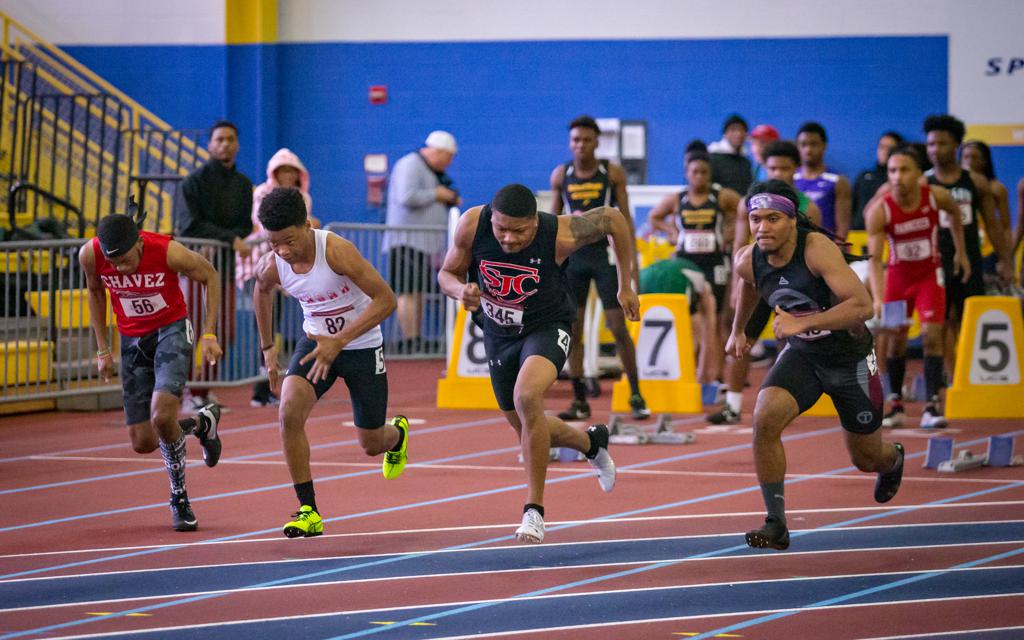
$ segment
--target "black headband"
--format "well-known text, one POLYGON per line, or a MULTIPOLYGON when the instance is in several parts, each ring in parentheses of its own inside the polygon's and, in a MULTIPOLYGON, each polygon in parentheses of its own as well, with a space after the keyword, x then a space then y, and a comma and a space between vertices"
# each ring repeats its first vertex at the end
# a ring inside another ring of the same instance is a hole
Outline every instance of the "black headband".
POLYGON ((126 231, 126 233, 112 242, 106 243, 100 240, 100 246, 103 253, 106 258, 110 258, 117 257, 124 254, 134 247, 140 238, 140 234, 137 226, 131 225, 126 231))

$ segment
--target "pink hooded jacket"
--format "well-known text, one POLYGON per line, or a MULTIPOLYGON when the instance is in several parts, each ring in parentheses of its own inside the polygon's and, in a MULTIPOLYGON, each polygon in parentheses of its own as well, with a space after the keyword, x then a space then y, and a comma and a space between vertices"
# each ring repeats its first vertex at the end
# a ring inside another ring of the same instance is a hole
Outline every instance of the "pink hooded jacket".
POLYGON ((253 232, 245 239, 254 245, 251 256, 247 259, 237 258, 236 279, 239 288, 243 288, 243 283, 247 280, 254 277, 254 269, 259 258, 266 250, 263 245, 256 243, 265 239, 264 230, 258 219, 259 206, 265 196, 280 185, 275 176, 275 172, 279 167, 288 166, 298 169, 299 173, 299 189, 304 199, 307 211, 307 215, 311 216, 312 206, 312 200, 309 191, 310 178, 308 172, 297 155, 287 148, 281 148, 269 159, 267 167, 267 180, 255 187, 253 194, 253 208, 251 214, 253 225, 253 232))
POLYGON ((308 172, 297 155, 287 148, 281 148, 270 159, 267 166, 267 180, 256 187, 253 194, 253 202, 252 219, 254 227, 254 233, 262 233, 262 228, 257 217, 259 206, 263 198, 275 188, 281 186, 273 173, 282 166, 290 166, 299 170, 299 188, 306 203, 307 214, 311 214, 312 202, 309 192, 310 178, 308 172))

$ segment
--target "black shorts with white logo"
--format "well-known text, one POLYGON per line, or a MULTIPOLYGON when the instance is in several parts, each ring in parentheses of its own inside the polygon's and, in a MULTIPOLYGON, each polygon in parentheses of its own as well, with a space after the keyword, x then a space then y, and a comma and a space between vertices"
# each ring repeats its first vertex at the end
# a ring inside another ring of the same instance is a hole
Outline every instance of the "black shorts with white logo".
MULTIPOLYGON (((318 400, 326 393, 338 378, 343 379, 349 391, 353 409, 355 426, 364 429, 374 429, 384 426, 386 420, 388 393, 388 385, 382 345, 373 348, 345 350, 341 351, 334 361, 326 377, 313 386, 318 400)), ((317 342, 307 337, 302 337, 298 343, 289 364, 285 376, 298 376, 305 378, 313 365, 314 359, 304 364, 299 364, 300 360, 316 348, 317 342)))
POLYGON ((823 393, 827 393, 833 401, 844 429, 857 434, 871 434, 881 426, 883 401, 882 383, 878 372, 874 351, 864 358, 855 361, 836 359, 826 361, 788 346, 779 355, 760 388, 779 387, 790 393, 797 402, 801 414, 814 405, 823 393))
POLYGON ((551 361, 557 371, 561 370, 565 363, 569 351, 570 343, 569 324, 555 323, 535 330, 525 335, 512 338, 490 336, 485 334, 484 339, 493 390, 501 411, 514 411, 514 391, 520 370, 526 359, 532 355, 538 355, 551 361))

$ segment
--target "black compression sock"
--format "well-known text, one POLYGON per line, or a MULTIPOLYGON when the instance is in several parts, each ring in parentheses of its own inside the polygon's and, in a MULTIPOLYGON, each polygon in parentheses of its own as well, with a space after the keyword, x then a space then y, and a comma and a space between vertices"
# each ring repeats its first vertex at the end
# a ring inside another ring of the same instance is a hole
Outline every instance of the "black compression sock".
POLYGON ((768 483, 760 485, 768 516, 776 519, 785 524, 784 482, 768 483))
POLYGON ((638 373, 627 374, 628 381, 631 391, 631 395, 639 395, 640 393, 639 388, 638 373))
POLYGON ((902 390, 904 382, 906 369, 906 356, 887 358, 886 362, 890 386, 890 393, 895 395, 898 399, 902 398, 902 390))
POLYGON ((924 373, 927 399, 930 400, 935 397, 944 385, 944 362, 942 356, 924 355, 924 373))
POLYGON ((586 388, 582 378, 580 377, 573 377, 571 380, 573 391, 574 400, 584 402, 586 397, 586 388))
POLYGON ((543 519, 544 515, 544 507, 540 505, 532 503, 527 503, 524 507, 523 511, 525 514, 528 510, 533 509, 537 511, 543 519))
POLYGON ((405 438, 405 431, 401 429, 398 429, 399 437, 397 443, 389 451, 396 451, 396 452, 400 450, 404 442, 405 438))
POLYGON ((314 488, 312 480, 302 483, 294 484, 294 488, 300 505, 305 505, 309 506, 315 511, 319 512, 316 505, 314 488))

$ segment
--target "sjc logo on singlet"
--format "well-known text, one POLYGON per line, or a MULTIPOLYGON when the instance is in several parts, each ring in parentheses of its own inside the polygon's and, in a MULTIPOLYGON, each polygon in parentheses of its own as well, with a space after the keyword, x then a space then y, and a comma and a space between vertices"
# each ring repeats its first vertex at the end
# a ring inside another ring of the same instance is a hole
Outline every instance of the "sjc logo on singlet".
POLYGON ((540 280, 539 269, 512 264, 481 260, 479 270, 483 278, 483 283, 487 293, 509 304, 519 304, 527 298, 535 294, 537 290, 535 286, 540 280), (531 282, 534 286, 528 290, 526 285, 531 282))

